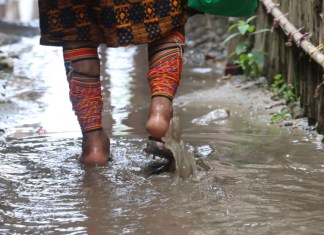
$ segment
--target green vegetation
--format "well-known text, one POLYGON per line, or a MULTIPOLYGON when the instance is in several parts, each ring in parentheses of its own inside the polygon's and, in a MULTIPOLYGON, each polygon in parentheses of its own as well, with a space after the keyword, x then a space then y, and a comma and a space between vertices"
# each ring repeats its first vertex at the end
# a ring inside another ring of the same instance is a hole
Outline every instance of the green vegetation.
POLYGON ((277 95, 285 100, 287 104, 291 102, 294 102, 298 100, 298 98, 296 94, 295 89, 291 84, 286 84, 283 78, 282 74, 276 74, 274 78, 274 82, 271 86, 271 91, 276 95, 277 95))
POLYGON ((267 32, 270 30, 268 29, 255 30, 255 25, 251 24, 252 21, 256 19, 256 16, 252 16, 246 20, 240 20, 235 23, 228 28, 229 34, 235 30, 237 31, 228 36, 224 41, 224 43, 229 41, 238 36, 242 36, 242 41, 237 45, 235 49, 230 55, 230 57, 236 55, 237 59, 234 64, 241 66, 243 70, 246 77, 256 78, 260 77, 262 69, 264 65, 264 60, 266 52, 258 50, 253 47, 253 36, 256 34, 267 32))
MULTIPOLYGON (((291 84, 287 84, 284 80, 284 78, 282 74, 276 74, 274 77, 274 82, 271 86, 271 91, 277 96, 285 100, 286 104, 293 103, 291 102, 295 102, 299 99, 298 98, 296 94, 295 89, 291 84)), ((287 108, 283 110, 274 114, 271 118, 271 124, 282 122, 282 121, 286 120, 291 117, 291 112, 289 108, 287 108)))
POLYGON ((271 124, 279 123, 290 118, 291 116, 289 109, 283 109, 283 110, 272 115, 271 119, 270 120, 271 124))

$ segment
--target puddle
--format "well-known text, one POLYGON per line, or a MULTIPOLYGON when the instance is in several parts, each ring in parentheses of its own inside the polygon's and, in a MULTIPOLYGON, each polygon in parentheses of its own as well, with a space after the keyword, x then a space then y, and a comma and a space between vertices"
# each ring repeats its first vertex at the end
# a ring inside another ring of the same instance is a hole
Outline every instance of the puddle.
POLYGON ((175 116, 179 117, 181 139, 188 150, 193 151, 196 170, 202 177, 197 180, 185 180, 172 173, 150 175, 149 166, 154 160, 143 152, 147 137, 144 129, 149 107, 149 91, 146 80, 146 46, 114 49, 101 48, 100 55, 103 61, 102 82, 104 101, 104 128, 111 137, 111 145, 113 160, 108 166, 87 168, 79 164, 77 158, 80 153, 81 142, 79 129, 68 99, 67 81, 64 73, 61 49, 38 46, 38 38, 26 38, 20 43, 0 48, 15 57, 15 70, 7 85, 9 102, 0 108, 9 115, 2 123, 7 135, 1 132, 0 151, 0 234, 178 234, 290 234, 299 235, 324 233, 324 155, 322 143, 315 136, 264 125, 257 121, 258 117, 252 115, 230 99, 222 99, 222 92, 219 88, 218 75, 207 69, 200 69, 187 63, 184 67, 183 78, 175 102, 175 116), (206 125, 195 125, 192 121, 218 109, 229 110, 231 115, 222 122, 210 122, 206 125))

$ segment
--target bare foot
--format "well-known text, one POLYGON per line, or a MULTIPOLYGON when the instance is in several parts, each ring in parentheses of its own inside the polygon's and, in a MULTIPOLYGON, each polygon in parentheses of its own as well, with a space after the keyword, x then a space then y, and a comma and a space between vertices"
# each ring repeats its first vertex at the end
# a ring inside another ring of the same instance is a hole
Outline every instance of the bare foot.
POLYGON ((152 98, 149 118, 146 125, 146 130, 149 134, 151 136, 155 138, 160 139, 165 136, 166 133, 169 127, 169 123, 171 118, 172 118, 173 112, 172 103, 168 98, 160 96, 157 96, 152 98))
POLYGON ((99 130, 101 131, 96 131, 84 134, 83 136, 82 145, 82 154, 80 158, 80 162, 87 165, 102 165, 106 164, 109 159, 110 151, 110 143, 109 139, 103 130, 99 130))

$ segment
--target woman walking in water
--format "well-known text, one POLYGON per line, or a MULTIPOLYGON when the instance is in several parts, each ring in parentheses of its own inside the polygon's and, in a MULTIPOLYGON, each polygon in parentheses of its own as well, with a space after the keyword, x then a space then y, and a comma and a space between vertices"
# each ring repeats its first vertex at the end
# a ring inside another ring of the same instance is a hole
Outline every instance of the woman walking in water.
POLYGON ((100 69, 100 62, 97 49, 101 42, 109 47, 120 47, 148 43, 149 69, 146 77, 151 90, 151 101, 149 117, 145 127, 151 141, 161 142, 161 138, 164 137, 169 127, 169 122, 173 115, 172 101, 180 81, 181 75, 183 46, 185 41, 184 36, 184 26, 188 17, 186 0, 56 0, 39 0, 39 6, 41 37, 40 41, 41 45, 59 46, 63 48, 64 61, 70 92, 69 94, 73 109, 78 119, 82 133, 82 153, 80 159, 82 163, 91 165, 106 164, 109 159, 110 151, 109 139, 102 127, 102 112, 103 104, 101 92, 100 69))

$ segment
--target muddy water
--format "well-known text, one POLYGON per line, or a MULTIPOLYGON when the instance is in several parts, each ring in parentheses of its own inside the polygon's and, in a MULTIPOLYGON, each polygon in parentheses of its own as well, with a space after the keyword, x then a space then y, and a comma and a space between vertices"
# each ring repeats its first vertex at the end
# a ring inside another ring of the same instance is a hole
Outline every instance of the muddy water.
POLYGON ((1 112, 8 114, 1 124, 1 128, 5 127, 6 134, 1 137, 0 150, 0 234, 198 234, 324 234, 324 152, 319 139, 313 135, 264 125, 257 121, 257 115, 227 98, 223 98, 217 80, 217 68, 196 67, 188 63, 184 67, 183 79, 175 102, 175 116, 179 117, 182 140, 188 149, 194 152, 199 177, 194 180, 184 180, 171 173, 152 175, 150 165, 157 161, 143 153, 147 137, 144 128, 149 106, 149 92, 145 78, 147 67, 145 46, 115 49, 101 48, 103 92, 105 105, 104 116, 104 127, 111 137, 113 160, 108 166, 93 168, 84 167, 76 160, 80 152, 80 132, 68 98, 68 91, 61 58, 63 53, 56 48, 38 46, 38 38, 26 38, 19 44, 0 48, 16 58, 14 75, 7 81, 8 103, 1 106, 1 112), (231 114, 229 119, 211 123, 207 126, 195 125, 192 121, 218 108, 228 108, 231 114))

